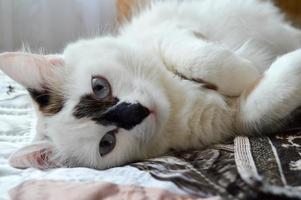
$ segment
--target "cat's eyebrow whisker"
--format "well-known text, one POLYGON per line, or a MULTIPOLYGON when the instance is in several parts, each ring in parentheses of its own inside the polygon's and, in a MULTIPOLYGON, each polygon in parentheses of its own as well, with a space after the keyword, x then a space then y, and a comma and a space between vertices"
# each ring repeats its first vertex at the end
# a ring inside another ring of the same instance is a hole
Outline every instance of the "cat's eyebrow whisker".
POLYGON ((144 78, 143 75, 141 68, 141 64, 140 61, 136 67, 134 67, 138 70, 137 71, 136 73, 139 78, 142 79, 144 78))
POLYGON ((140 63, 138 63, 138 64, 135 68, 136 72, 135 70, 135 73, 140 79, 141 75, 141 69, 140 71, 141 67, 140 69, 140 63))
POLYGON ((142 72, 142 66, 141 61, 139 61, 136 66, 135 69, 136 69, 135 73, 138 77, 139 79, 143 79, 144 77, 143 76, 144 74, 142 72))

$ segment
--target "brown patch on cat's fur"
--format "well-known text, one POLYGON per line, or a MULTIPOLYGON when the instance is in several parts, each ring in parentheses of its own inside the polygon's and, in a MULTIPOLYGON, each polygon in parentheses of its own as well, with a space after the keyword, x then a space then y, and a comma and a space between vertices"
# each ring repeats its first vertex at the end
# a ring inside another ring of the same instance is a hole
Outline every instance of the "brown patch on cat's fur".
POLYGON ((151 2, 148 0, 118 0, 116 4, 117 4, 117 19, 119 23, 121 23, 125 21, 130 19, 133 14, 133 10, 138 7, 141 7, 147 3, 145 2, 151 2))
POLYGON ((119 22, 121 22, 126 19, 128 19, 131 15, 131 11, 133 4, 134 6, 135 0, 118 0, 117 3, 118 14, 117 18, 119 22))
POLYGON ((52 115, 57 113, 62 110, 62 109, 64 105, 64 100, 62 96, 55 94, 51 94, 50 96, 50 100, 49 105, 42 109, 42 112, 46 114, 47 115, 52 115))
POLYGON ((202 86, 208 89, 214 90, 218 90, 218 87, 216 85, 203 80, 204 79, 194 78, 189 78, 182 74, 178 72, 174 73, 182 79, 187 80, 188 80, 198 83, 202 84, 202 86))
POLYGON ((86 96, 82 96, 78 104, 75 106, 73 114, 76 118, 80 119, 83 118, 89 118, 96 119, 96 120, 102 116, 105 111, 106 111, 113 106, 116 105, 119 100, 116 98, 112 98, 102 101, 98 100, 94 95, 84 95, 86 96))
POLYGON ((301 1, 299 0, 274 0, 275 4, 284 12, 288 20, 292 21, 294 25, 300 28, 301 26, 301 1))
POLYGON ((56 92, 45 89, 42 91, 38 91, 34 89, 28 89, 29 93, 32 98, 37 104, 41 112, 46 115, 49 116, 53 115, 59 112, 63 108, 64 104, 64 97, 60 94, 56 92))

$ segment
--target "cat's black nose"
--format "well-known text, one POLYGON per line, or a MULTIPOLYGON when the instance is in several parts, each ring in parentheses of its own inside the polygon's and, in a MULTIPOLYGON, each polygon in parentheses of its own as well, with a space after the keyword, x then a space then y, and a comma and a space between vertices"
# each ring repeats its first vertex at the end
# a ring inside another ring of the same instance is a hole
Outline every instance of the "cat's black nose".
POLYGON ((123 128, 129 130, 131 129, 142 122, 150 113, 149 109, 143 106, 139 103, 129 104, 131 103, 127 103, 123 102, 125 103, 121 103, 107 111, 108 112, 104 113, 102 117, 101 117, 103 121, 102 122, 106 124, 113 124, 117 126, 118 127, 123 128))

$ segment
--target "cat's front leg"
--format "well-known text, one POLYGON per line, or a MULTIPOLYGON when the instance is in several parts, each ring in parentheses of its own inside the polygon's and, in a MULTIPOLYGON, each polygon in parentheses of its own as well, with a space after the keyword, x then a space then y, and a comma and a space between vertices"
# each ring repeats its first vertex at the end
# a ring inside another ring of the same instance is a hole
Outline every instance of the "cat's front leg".
POLYGON ((258 81, 252 86, 245 90, 239 101, 238 108, 237 128, 239 132, 243 131, 249 133, 273 132, 280 128, 287 120, 291 113, 301 105, 301 49, 287 54, 277 59, 258 81))
POLYGON ((230 50, 219 45, 209 41, 205 38, 191 31, 179 30, 163 38, 160 44, 160 54, 164 63, 169 70, 176 74, 181 75, 189 79, 200 80, 211 85, 215 85, 219 93, 228 96, 239 96, 245 88, 252 84, 255 80, 259 78, 260 74, 250 61, 240 57, 230 50))

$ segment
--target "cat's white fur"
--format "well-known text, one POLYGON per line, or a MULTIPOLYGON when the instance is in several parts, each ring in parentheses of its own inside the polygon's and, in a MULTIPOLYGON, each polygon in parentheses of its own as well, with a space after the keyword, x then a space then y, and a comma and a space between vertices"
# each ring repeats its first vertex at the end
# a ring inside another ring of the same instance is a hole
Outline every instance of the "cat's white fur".
POLYGON ((36 143, 22 149, 11 156, 11 165, 18 167, 34 166, 43 168, 60 165, 75 166, 87 166, 101 169, 126 163, 132 161, 160 155, 172 148, 178 150, 204 147, 231 137, 236 134, 252 134, 260 131, 264 128, 274 128, 301 104, 301 50, 295 50, 301 47, 301 32, 288 24, 278 10, 271 3, 257 0, 201 0, 169 1, 155 1, 141 10, 126 24, 122 27, 117 35, 79 41, 68 45, 61 57, 13 53, 0 54, 0 68, 17 81, 25 86, 38 88, 48 84, 50 88, 62 93, 66 100, 63 109, 52 117, 39 113, 36 143), (94 74, 106 77, 110 82, 114 96, 118 97, 121 102, 139 102, 154 112, 141 123, 129 131, 120 128, 117 137, 117 144, 114 150, 101 158, 98 151, 99 142, 105 133, 115 127, 99 125, 89 119, 76 119, 72 114, 82 95, 91 93, 91 78, 94 74), (181 79, 176 73, 184 74, 187 78, 201 79, 217 86, 217 91, 207 89, 193 81, 181 79), (35 157, 43 150, 52 162, 42 162, 35 157))

